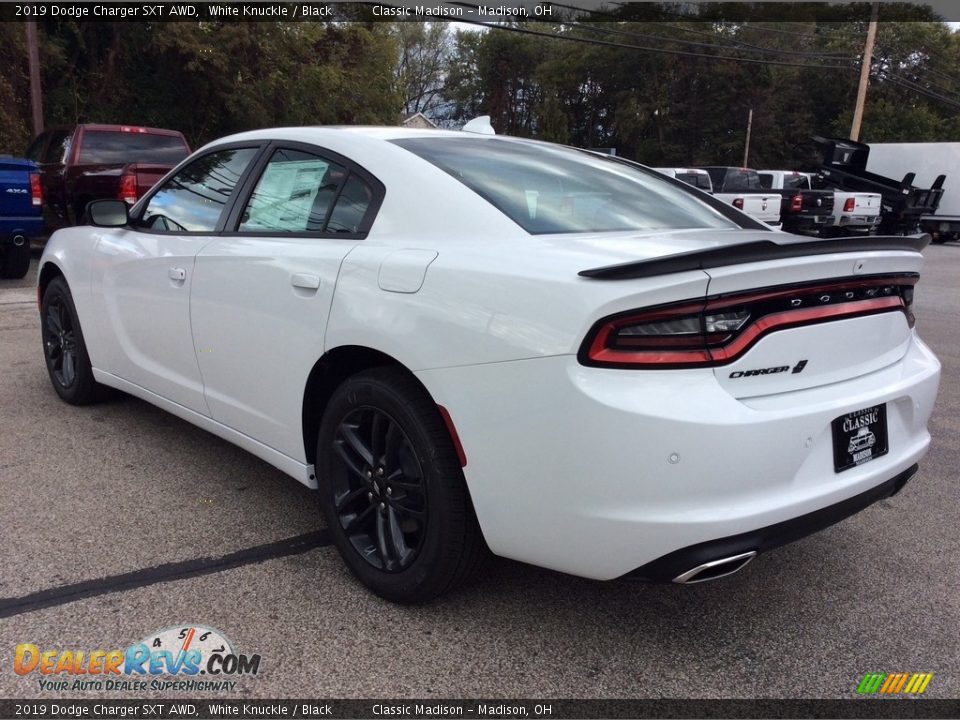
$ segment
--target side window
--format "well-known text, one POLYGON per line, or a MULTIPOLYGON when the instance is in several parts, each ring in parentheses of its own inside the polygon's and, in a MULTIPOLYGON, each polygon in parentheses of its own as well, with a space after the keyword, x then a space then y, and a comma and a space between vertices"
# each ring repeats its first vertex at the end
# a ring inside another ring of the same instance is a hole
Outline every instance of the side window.
POLYGON ((373 191, 364 180, 341 165, 315 154, 293 149, 278 149, 271 158, 257 184, 241 217, 238 230, 242 232, 297 233, 312 232, 357 233, 373 198, 373 191))
POLYGON ((348 172, 344 167, 315 155, 298 150, 280 149, 274 153, 259 180, 241 217, 239 232, 265 232, 288 233, 323 231, 329 212, 348 172))
POLYGON ((210 153, 193 161, 164 184, 151 198, 140 220, 140 226, 163 232, 210 232, 215 230, 221 214, 243 173, 257 152, 257 148, 234 148, 210 153))
POLYGON ((357 233, 373 199, 373 189, 361 178, 355 174, 351 174, 338 198, 326 228, 327 232, 348 233, 357 233))

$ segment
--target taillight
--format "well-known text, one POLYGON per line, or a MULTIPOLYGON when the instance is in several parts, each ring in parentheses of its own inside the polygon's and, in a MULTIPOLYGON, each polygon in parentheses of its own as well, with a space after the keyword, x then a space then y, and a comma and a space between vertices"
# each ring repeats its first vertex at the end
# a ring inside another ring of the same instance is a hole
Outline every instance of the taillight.
POLYGON ((849 213, 854 211, 855 207, 855 198, 850 197, 845 200, 843 212, 849 213))
POLYGON ((40 177, 38 173, 31 173, 29 176, 31 199, 31 205, 37 207, 42 206, 42 189, 40 181, 40 177))
POLYGON ((732 362, 741 356, 762 337, 774 331, 835 320, 892 311, 903 311, 911 328, 915 320, 911 310, 916 275, 898 275, 771 288, 708 298, 702 301, 686 301, 644 310, 627 312, 605 318, 594 325, 581 347, 578 357, 582 364, 591 366, 633 368, 683 368, 716 366, 732 362))
POLYGON ((138 199, 137 192, 136 175, 128 173, 121 176, 118 194, 118 199, 122 200, 130 205, 134 204, 138 199))
POLYGON ((734 207, 740 210, 743 210, 744 204, 744 199, 739 197, 734 199, 732 203, 734 207))
POLYGON ((803 207, 803 197, 800 193, 791 197, 790 212, 800 212, 803 207))

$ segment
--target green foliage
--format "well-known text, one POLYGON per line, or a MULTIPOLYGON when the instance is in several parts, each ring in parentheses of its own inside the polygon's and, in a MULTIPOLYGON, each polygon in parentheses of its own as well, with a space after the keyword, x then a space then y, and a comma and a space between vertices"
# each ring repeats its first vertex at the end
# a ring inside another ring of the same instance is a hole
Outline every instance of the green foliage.
MULTIPOLYGON (((810 135, 848 136, 859 78, 859 67, 869 15, 869 6, 759 5, 755 16, 745 22, 743 4, 708 4, 699 7, 710 22, 680 20, 656 6, 634 3, 620 6, 632 22, 611 22, 604 12, 591 23, 526 23, 521 28, 568 38, 564 41, 500 30, 460 34, 453 62, 455 118, 461 121, 480 113, 490 114, 496 131, 563 142, 583 147, 615 147, 621 155, 652 165, 740 164, 743 159, 748 114, 754 110, 749 161, 753 166, 813 169, 820 162, 810 135), (741 63, 710 56, 740 55, 774 63, 741 63), (633 45, 681 52, 677 55, 627 47, 633 45), (774 52, 746 52, 743 48, 763 48, 774 52)), ((894 8, 909 21, 883 20, 888 11, 884 5, 862 130, 864 140, 883 141, 960 140, 960 38, 923 9, 894 8)))
MULTIPOLYGON (((748 113, 753 111, 750 165, 810 169, 818 163, 809 135, 848 135, 869 13, 869 4, 755 4, 746 18, 742 3, 707 3, 697 7, 701 20, 692 21, 656 4, 628 3, 597 15, 596 22, 528 22, 508 30, 454 31, 443 23, 376 23, 358 14, 354 22, 272 23, 201 22, 168 24, 44 22, 39 27, 46 125, 83 121, 139 124, 181 129, 194 146, 225 134, 264 126, 334 124, 395 124, 401 111, 423 111, 442 124, 454 127, 479 114, 489 114, 498 132, 590 147, 615 147, 620 154, 655 166, 742 162, 748 113), (732 54, 789 64, 740 63, 721 58, 732 54)), ((866 141, 960 141, 960 38, 924 8, 883 4, 861 136, 866 141)), ((22 153, 32 134, 24 26, 0 23, 0 152, 22 153)))
MULTIPOLYGON (((371 23, 95 23, 52 22, 39 24, 45 125, 50 126, 80 122, 123 123, 180 129, 194 147, 228 133, 268 126, 336 124, 395 124, 403 100, 395 85, 396 44, 388 25, 371 23)), ((1 24, 0 60, 13 71, 0 77, 0 151, 22 154, 31 136, 26 54, 22 26, 1 24)))
POLYGON ((10 23, 0 23, 0 65, 4 70, 0 77, 0 153, 13 154, 21 154, 28 144, 31 137, 28 120, 31 116, 29 101, 29 78, 24 29, 22 25, 10 23))

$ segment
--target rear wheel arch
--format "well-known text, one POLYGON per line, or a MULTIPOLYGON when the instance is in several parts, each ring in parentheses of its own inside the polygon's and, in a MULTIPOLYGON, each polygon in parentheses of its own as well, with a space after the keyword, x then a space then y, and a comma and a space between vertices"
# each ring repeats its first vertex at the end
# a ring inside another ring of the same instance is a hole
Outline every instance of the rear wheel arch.
MULTIPOLYGON (((436 405, 432 394, 406 365, 390 355, 366 346, 347 345, 332 349, 317 361, 311 370, 304 389, 302 405, 302 437, 306 462, 312 465, 316 463, 316 440, 324 412, 331 397, 338 387, 350 377, 366 370, 382 367, 396 367, 405 372, 436 405)), ((449 416, 437 405, 440 416, 447 428, 452 442, 463 464, 463 451, 449 416)))
POLYGON ((330 398, 336 389, 349 377, 363 371, 379 367, 395 366, 403 369, 414 376, 404 365, 391 356, 368 347, 351 345, 338 347, 327 352, 314 365, 308 377, 304 390, 302 406, 302 424, 305 455, 308 463, 312 464, 316 463, 316 441, 323 414, 330 398))

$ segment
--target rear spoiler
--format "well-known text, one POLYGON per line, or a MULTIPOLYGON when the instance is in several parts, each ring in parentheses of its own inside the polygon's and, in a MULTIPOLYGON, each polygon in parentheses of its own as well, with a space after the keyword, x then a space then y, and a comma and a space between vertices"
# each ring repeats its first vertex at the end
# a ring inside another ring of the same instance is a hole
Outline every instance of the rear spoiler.
POLYGON ((910 236, 890 236, 856 237, 796 242, 781 244, 766 240, 681 253, 668 256, 589 269, 578 272, 579 276, 601 280, 637 279, 693 270, 699 270, 741 264, 832 253, 858 253, 874 251, 899 251, 920 252, 929 244, 931 237, 928 233, 910 236))

